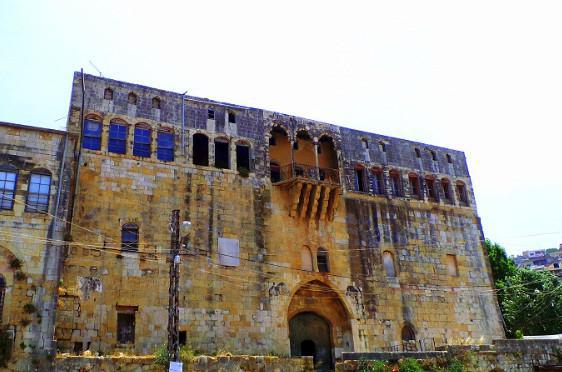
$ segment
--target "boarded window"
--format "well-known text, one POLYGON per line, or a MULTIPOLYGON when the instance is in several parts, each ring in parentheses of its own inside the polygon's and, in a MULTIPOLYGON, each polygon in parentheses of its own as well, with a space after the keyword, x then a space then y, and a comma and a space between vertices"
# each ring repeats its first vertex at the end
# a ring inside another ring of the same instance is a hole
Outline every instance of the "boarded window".
POLYGON ((313 271, 313 263, 312 254, 310 250, 307 246, 304 246, 301 250, 301 269, 307 271, 313 271))
POLYGON ((321 248, 319 248, 317 252, 317 263, 318 271, 321 272, 329 272, 329 258, 328 253, 325 249, 321 248))
POLYGON ((193 164, 198 165, 204 166, 208 166, 208 139, 206 135, 199 133, 193 134, 193 155, 192 153, 193 160, 193 164))
POLYGON ((133 155, 145 158, 149 158, 151 155, 151 129, 147 127, 143 126, 135 126, 134 138, 133 155))
POLYGON ((119 306, 117 316, 117 343, 122 344, 135 344, 135 313, 136 307, 119 306))
POLYGON ((458 276, 458 269, 456 255, 450 254, 446 254, 446 259, 447 271, 450 276, 458 276))
POLYGON ((7 170, 0 170, 0 209, 9 210, 13 209, 15 193, 17 176, 17 172, 6 169, 7 170))
POLYGON ((82 140, 82 147, 87 149, 96 150, 101 150, 101 144, 102 122, 92 119, 86 119, 84 122, 84 126, 82 140))
POLYGON ((157 158, 162 161, 174 161, 174 133, 170 131, 159 131, 157 138, 157 158))
POLYGON ((229 153, 229 142, 224 139, 215 139, 215 168, 228 169, 230 168, 229 153))
POLYGON ((371 186, 374 194, 380 195, 384 194, 384 190, 383 173, 381 169, 380 168, 376 168, 371 171, 371 186))
POLYGON ((242 144, 237 144, 236 147, 236 155, 237 169, 239 172, 242 168, 248 171, 250 170, 250 147, 246 145, 242 144))
POLYGON ((137 225, 133 224, 126 224, 122 226, 121 235, 121 247, 123 251, 135 252, 138 251, 139 237, 139 230, 137 225))
POLYGON ((222 238, 218 238, 219 263, 224 266, 230 266, 232 267, 240 265, 239 246, 239 241, 236 239, 222 238))
POLYGON ((365 169, 362 167, 357 167, 355 170, 355 191, 362 192, 366 192, 367 188, 365 180, 365 169))
POLYGON ((383 264, 385 271, 386 276, 389 277, 395 277, 396 275, 394 263, 394 259, 392 253, 386 251, 384 252, 383 253, 383 264))
POLYGON ((28 187, 28 192, 25 210, 31 212, 47 212, 48 210, 50 193, 51 176, 47 174, 32 173, 30 176, 30 179, 28 187))
POLYGON ((127 136, 128 128, 126 124, 114 122, 110 122, 109 133, 108 151, 113 153, 122 154, 126 154, 126 148, 127 136))

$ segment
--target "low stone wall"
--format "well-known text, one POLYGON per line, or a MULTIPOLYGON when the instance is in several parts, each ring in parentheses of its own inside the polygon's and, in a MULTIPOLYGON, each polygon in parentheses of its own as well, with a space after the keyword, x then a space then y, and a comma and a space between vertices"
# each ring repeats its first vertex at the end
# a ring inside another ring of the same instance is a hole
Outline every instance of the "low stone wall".
MULTIPOLYGON (((199 372, 227 371, 270 372, 296 372, 313 371, 313 364, 312 357, 292 358, 283 358, 263 356, 221 356, 217 357, 203 356, 195 357, 191 363, 184 363, 184 371, 199 372)), ((166 367, 154 365, 154 356, 130 356, 119 357, 115 356, 101 357, 77 356, 57 356, 56 361, 56 371, 63 372, 77 371, 86 372, 116 371, 125 372, 136 372, 147 371, 162 372, 167 371, 166 367)))
POLYGON ((401 359, 410 358, 427 361, 427 363, 442 364, 444 360, 457 359, 463 362, 469 371, 533 371, 535 366, 553 365, 562 363, 562 344, 555 340, 495 340, 492 345, 447 345, 434 352, 384 352, 362 353, 343 353, 343 361, 336 364, 336 371, 355 371, 359 370, 360 361, 377 360, 383 360, 391 362, 395 362, 401 359))

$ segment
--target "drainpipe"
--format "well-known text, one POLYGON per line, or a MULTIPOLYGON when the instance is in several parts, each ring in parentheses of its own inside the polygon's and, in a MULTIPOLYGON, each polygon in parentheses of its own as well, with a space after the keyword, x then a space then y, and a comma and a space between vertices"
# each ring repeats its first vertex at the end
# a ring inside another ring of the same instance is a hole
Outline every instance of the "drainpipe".
POLYGON ((182 129, 181 133, 182 153, 185 159, 186 154, 185 143, 186 145, 185 136, 185 121, 186 107, 185 103, 187 91, 185 91, 182 95, 182 129))

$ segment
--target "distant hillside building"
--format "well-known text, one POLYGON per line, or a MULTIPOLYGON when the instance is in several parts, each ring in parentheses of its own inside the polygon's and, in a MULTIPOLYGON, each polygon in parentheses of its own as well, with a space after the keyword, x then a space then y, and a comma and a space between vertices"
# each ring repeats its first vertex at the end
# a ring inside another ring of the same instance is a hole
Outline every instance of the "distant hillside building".
MULTIPOLYGON (((74 77, 68 124, 69 141, 77 144, 67 165, 74 177, 63 191, 65 217, 73 222, 65 225, 66 252, 60 268, 60 284, 54 337, 61 351, 129 349, 146 354, 166 342, 170 235, 168 229, 171 210, 180 209, 182 219, 191 221, 194 229, 184 245, 181 265, 180 338, 197 349, 210 352, 220 349, 233 352, 314 355, 317 365, 331 365, 345 351, 366 351, 431 343, 450 343, 469 338, 484 341, 504 337, 469 173, 463 152, 351 129, 270 111, 234 105, 78 73, 74 77)), ((8 242, 3 248, 24 259, 8 242)), ((36 243, 34 250, 44 252, 36 243)))

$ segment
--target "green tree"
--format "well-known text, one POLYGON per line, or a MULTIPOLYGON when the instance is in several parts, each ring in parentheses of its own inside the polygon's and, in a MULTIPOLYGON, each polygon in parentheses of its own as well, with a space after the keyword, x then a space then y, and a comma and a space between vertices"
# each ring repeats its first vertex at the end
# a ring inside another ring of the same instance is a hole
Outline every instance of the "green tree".
POLYGON ((498 244, 486 239, 485 246, 487 251, 491 266, 494 281, 496 285, 500 282, 504 282, 506 278, 515 275, 518 269, 515 263, 512 259, 507 256, 505 249, 498 244))

